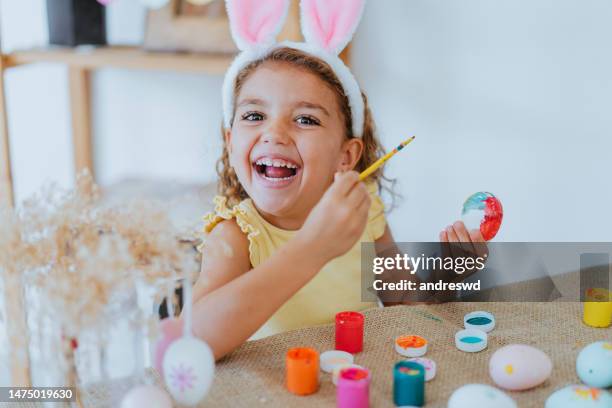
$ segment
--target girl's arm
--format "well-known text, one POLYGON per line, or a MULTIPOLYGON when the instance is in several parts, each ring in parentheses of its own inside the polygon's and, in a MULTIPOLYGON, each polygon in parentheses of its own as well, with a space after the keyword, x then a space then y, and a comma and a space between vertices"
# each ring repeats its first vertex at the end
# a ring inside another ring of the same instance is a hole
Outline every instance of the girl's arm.
POLYGON ((366 225, 370 201, 369 193, 354 171, 337 176, 335 181, 309 215, 304 225, 291 241, 278 249, 276 253, 256 268, 250 269, 247 238, 240 230, 234 221, 225 221, 216 227, 207 238, 203 251, 202 271, 194 291, 193 328, 195 335, 206 341, 212 349, 217 360, 242 344, 260 327, 294 294, 310 280, 330 260, 347 252, 360 237, 366 225))
POLYGON ((327 262, 319 256, 313 256, 306 243, 302 244, 297 237, 282 247, 270 258, 256 268, 250 270, 247 238, 232 219, 223 222, 215 228, 207 240, 228 243, 237 253, 230 257, 220 253, 219 243, 204 248, 201 276, 196 284, 197 298, 194 296, 193 325, 195 335, 205 340, 213 350, 216 360, 230 352, 243 343, 265 323, 287 300, 310 280, 327 262))

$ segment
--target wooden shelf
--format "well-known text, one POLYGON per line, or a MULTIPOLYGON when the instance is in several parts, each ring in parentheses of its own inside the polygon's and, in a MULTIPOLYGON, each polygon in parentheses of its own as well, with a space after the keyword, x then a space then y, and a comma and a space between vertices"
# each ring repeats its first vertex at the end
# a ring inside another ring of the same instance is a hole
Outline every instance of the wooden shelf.
POLYGON ((3 55, 4 68, 36 63, 60 63, 76 68, 92 69, 107 68, 121 68, 141 70, 158 70, 212 74, 224 74, 234 57, 233 55, 215 54, 203 54, 160 52, 147 51, 137 47, 120 47, 116 46, 106 47, 83 46, 74 48, 68 47, 53 47, 16 51, 3 55))

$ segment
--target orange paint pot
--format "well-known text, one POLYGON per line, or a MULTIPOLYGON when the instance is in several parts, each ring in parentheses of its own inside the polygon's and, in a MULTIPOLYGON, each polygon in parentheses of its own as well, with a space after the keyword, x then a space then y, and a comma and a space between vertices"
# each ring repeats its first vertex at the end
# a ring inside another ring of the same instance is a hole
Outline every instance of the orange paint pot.
POLYGON ((286 357, 286 387, 292 393, 298 395, 308 395, 316 392, 319 387, 319 354, 315 349, 304 347, 298 347, 288 350, 286 357))

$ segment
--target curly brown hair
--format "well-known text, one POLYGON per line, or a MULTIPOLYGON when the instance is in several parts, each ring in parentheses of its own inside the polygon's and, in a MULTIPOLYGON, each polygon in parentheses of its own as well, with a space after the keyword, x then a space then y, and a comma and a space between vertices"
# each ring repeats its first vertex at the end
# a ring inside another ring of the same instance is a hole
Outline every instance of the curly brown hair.
MULTIPOLYGON (((343 86, 330 66, 322 60, 296 49, 283 47, 275 50, 265 57, 249 64, 238 74, 234 89, 234 100, 236 100, 244 83, 257 68, 267 61, 288 63, 312 72, 330 86, 332 90, 336 93, 345 124, 345 133, 347 138, 353 138, 352 125, 352 116, 348 98, 344 91, 343 86)), ((224 130, 222 125, 222 136, 224 140, 223 153, 217 164, 217 172, 219 176, 218 190, 220 194, 226 197, 230 206, 236 205, 244 199, 248 198, 248 195, 240 183, 234 170, 230 164, 229 155, 224 136, 224 130)), ((375 124, 368 103, 367 97, 362 91, 362 96, 364 103, 364 126, 362 136, 364 150, 356 166, 355 171, 362 172, 384 154, 384 150, 376 135, 375 124)), ((382 166, 368 178, 376 182, 381 190, 383 177, 382 166)), ((384 179, 393 182, 392 180, 384 179)))

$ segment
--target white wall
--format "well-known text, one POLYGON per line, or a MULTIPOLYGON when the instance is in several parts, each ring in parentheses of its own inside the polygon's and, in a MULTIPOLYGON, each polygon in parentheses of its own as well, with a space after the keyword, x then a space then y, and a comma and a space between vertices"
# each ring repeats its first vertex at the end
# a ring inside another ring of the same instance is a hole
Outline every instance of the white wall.
MULTIPOLYGON (((106 185, 130 177, 161 178, 183 182, 206 182, 214 179, 214 163, 220 153, 220 130, 221 117, 219 99, 222 78, 217 76, 176 74, 167 72, 104 69, 96 72, 92 79, 93 109, 93 126, 96 174, 100 183, 106 185)), ((16 197, 20 200, 35 192, 45 180, 53 180, 64 186, 72 186, 73 172, 67 70, 59 65, 43 64, 9 70, 7 90, 16 197)), ((21 3, 1 0, 3 48, 9 50, 43 45, 47 43, 46 9, 44 0, 27 0, 21 3)), ((145 9, 135 0, 116 0, 108 9, 108 41, 117 44, 137 44, 141 42, 144 28, 145 9)))
MULTIPOLYGON (((122 70, 102 70, 96 76, 94 82, 94 127, 97 167, 100 182, 104 184, 115 182, 127 176, 150 178, 162 178, 190 182, 202 182, 215 180, 214 164, 222 149, 220 129, 221 121, 220 101, 222 76, 180 74, 165 72, 133 72, 122 70)), ((146 11, 137 0, 117 0, 108 7, 108 41, 114 44, 140 44, 143 38, 146 11)))
POLYGON ((389 173, 400 179, 405 202, 389 217, 397 238, 405 239, 434 240, 439 230, 458 217, 464 198, 479 190, 491 191, 499 196, 505 208, 505 218, 498 239, 510 241, 580 241, 612 239, 612 221, 608 212, 612 205, 612 191, 610 187, 612 140, 612 3, 602 0, 508 0, 504 1, 468 0, 459 2, 436 0, 386 0, 382 2, 370 1, 356 41, 355 69, 370 98, 386 145, 390 147, 408 135, 416 133, 417 139, 401 157, 391 162, 389 173))
MULTIPOLYGON (((569 241, 612 240, 612 224, 607 212, 612 206, 612 190, 606 176, 611 174, 612 128, 612 53, 612 4, 604 0, 514 0, 510 1, 370 0, 353 49, 355 72, 369 95, 384 144, 388 149, 408 135, 417 134, 417 141, 390 163, 388 174, 397 177, 404 203, 389 216, 397 240, 436 240, 438 231, 458 217, 464 198, 480 189, 498 194, 505 207, 505 220, 499 240, 569 241)), ((93 81, 94 126, 97 170, 101 183, 107 184, 129 176, 167 177, 182 181, 205 181, 214 178, 213 163, 219 151, 220 77, 151 72, 104 70, 96 74, 93 81)), ((35 66, 11 70, 8 79, 9 112, 17 196, 23 199, 48 178, 70 186, 73 172, 65 69, 55 66, 35 66)), ((45 44, 46 40, 44 0, 1 1, 3 46, 10 48, 45 44)), ((142 37, 144 11, 136 0, 117 0, 109 9, 109 40, 118 43, 138 43, 142 37)))
MULTIPOLYGON (((22 199, 34 192, 46 177, 63 185, 70 185, 72 174, 70 135, 70 117, 67 109, 66 72, 64 68, 57 66, 27 66, 22 68, 7 70, 6 84, 12 163, 17 198, 22 199)), ((43 0, 27 0, 20 2, 4 0, 0 2, 0 19, 2 46, 4 50, 39 46, 47 42, 46 12, 43 0)))

